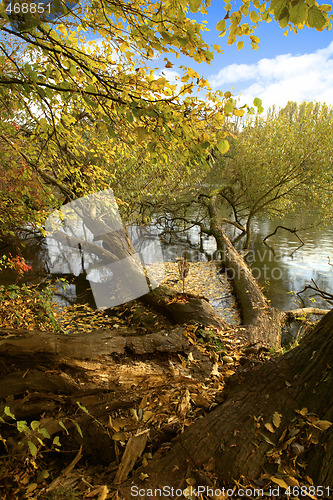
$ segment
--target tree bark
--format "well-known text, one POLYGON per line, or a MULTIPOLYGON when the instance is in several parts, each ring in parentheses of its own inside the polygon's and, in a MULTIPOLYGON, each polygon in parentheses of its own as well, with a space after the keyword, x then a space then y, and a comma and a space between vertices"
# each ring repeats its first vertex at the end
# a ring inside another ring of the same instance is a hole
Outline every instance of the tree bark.
MULTIPOLYGON (((212 471, 215 477, 219 478, 219 484, 233 486, 233 479, 238 479, 242 476, 251 480, 260 480, 263 471, 269 476, 284 477, 287 484, 290 472, 282 475, 284 454, 276 455, 282 464, 275 463, 273 454, 268 458, 266 453, 283 448, 292 454, 293 445, 303 445, 296 429, 308 430, 308 436, 320 436, 319 444, 315 447, 310 441, 310 449, 300 455, 299 461, 310 465, 301 475, 310 474, 315 485, 333 486, 333 469, 330 464, 333 448, 332 427, 321 432, 316 426, 317 419, 333 422, 333 379, 330 374, 333 358, 333 309, 323 318, 312 332, 306 336, 300 346, 278 358, 272 359, 243 376, 232 378, 226 393, 226 401, 202 419, 199 419, 182 433, 168 454, 162 458, 158 454, 148 467, 141 470, 148 475, 143 488, 156 488, 168 485, 177 488, 186 488, 186 478, 197 478, 197 484, 203 484, 206 471, 212 471), (279 426, 272 424, 275 412, 281 414, 281 422, 279 426)), ((121 491, 123 498, 128 498, 130 485, 126 484, 121 491)), ((140 469, 130 483, 142 485, 138 477, 140 469)), ((296 451, 293 455, 296 463, 298 460, 296 451)), ((144 495, 138 498, 149 498, 144 495)))
POLYGON ((230 328, 227 322, 220 317, 206 299, 202 297, 187 293, 183 294, 178 292, 171 288, 164 286, 160 286, 144 296, 139 300, 165 315, 175 323, 180 324, 191 324, 196 323, 207 326, 212 326, 224 329, 230 328))
POLYGON ((273 346, 277 347, 281 346, 282 324, 282 313, 278 310, 270 306, 253 275, 250 268, 236 250, 223 230, 223 222, 218 210, 218 192, 214 192, 211 196, 207 205, 211 223, 211 232, 215 238, 217 243, 217 250, 220 251, 224 268, 232 281, 235 293, 240 305, 242 316, 242 324, 246 328, 248 338, 251 343, 259 343, 268 346, 273 346))

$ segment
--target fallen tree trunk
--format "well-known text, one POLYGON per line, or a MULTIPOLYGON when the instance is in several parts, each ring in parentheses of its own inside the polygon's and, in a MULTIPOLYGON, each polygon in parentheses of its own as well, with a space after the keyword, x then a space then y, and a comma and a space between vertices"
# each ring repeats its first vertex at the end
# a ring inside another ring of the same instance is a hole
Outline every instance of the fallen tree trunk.
POLYGON ((193 324, 197 323, 206 326, 212 326, 224 329, 229 327, 226 321, 221 318, 210 304, 206 298, 187 293, 182 294, 169 287, 160 286, 141 298, 142 302, 152 307, 159 312, 165 314, 172 322, 179 324, 193 324))
POLYGON ((210 233, 215 237, 218 253, 220 253, 223 266, 232 282, 236 296, 240 305, 242 316, 242 324, 246 328, 249 341, 253 343, 259 343, 268 346, 273 346, 277 347, 281 346, 282 326, 282 313, 278 310, 270 306, 267 300, 254 277, 251 270, 242 257, 236 250, 223 230, 223 218, 220 214, 218 209, 219 197, 219 191, 212 193, 207 203, 207 207, 211 223, 210 233))
POLYGON ((187 339, 183 335, 183 327, 175 327, 170 331, 163 331, 139 336, 134 328, 120 327, 115 329, 93 331, 88 333, 70 334, 61 334, 37 331, 23 331, 19 334, 14 333, 0 339, 0 356, 10 356, 14 357, 31 356, 41 353, 77 359, 93 359, 104 355, 119 354, 124 354, 126 349, 131 351, 135 354, 150 354, 156 352, 182 352, 188 350, 189 344, 187 339))
MULTIPOLYGON (((212 485, 212 478, 218 478, 217 485, 234 485, 233 480, 243 476, 249 480, 257 480, 259 485, 267 483, 293 486, 306 482, 306 475, 310 473, 315 485, 333 486, 333 469, 329 460, 333 451, 332 428, 329 423, 333 421, 333 379, 330 374, 333 358, 333 310, 324 317, 313 331, 305 337, 301 345, 291 351, 252 370, 243 377, 236 377, 226 390, 226 401, 211 413, 195 422, 177 439, 170 452, 163 457, 157 453, 150 465, 141 470, 120 490, 123 498, 128 498, 134 484, 147 491, 167 485, 184 489, 194 481, 196 485, 212 485), (144 483, 138 478, 141 472, 147 475, 144 483), (316 463, 309 462, 311 455, 316 458, 316 463), (310 464, 307 471, 305 464, 310 464)), ((140 498, 149 498, 149 495, 143 494, 140 498)))

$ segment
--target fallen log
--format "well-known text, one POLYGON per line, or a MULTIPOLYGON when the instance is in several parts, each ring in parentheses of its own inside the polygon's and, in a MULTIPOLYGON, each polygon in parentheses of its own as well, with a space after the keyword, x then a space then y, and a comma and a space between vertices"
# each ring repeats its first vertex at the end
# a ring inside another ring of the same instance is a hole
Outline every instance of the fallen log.
MULTIPOLYGON (((147 467, 138 470, 131 480, 119 488, 120 498, 128 499, 134 485, 144 491, 140 499, 151 498, 147 492, 167 486, 184 490, 190 484, 208 485, 212 477, 216 487, 227 486, 232 489, 235 480, 242 477, 260 484, 273 484, 296 485, 307 484, 309 473, 314 485, 333 486, 333 471, 331 464, 333 441, 333 407, 332 403, 333 379, 330 374, 333 358, 333 311, 330 311, 303 340, 299 346, 278 358, 270 360, 231 383, 225 394, 226 400, 211 413, 195 422, 182 433, 167 454, 158 452, 147 467), (145 483, 139 478, 142 471, 146 476, 145 483)), ((157 493, 155 498, 162 498, 157 493)))
POLYGON ((217 314, 206 298, 188 293, 180 293, 170 287, 160 286, 142 297, 141 301, 159 312, 164 314, 176 324, 198 324, 206 326, 211 326, 224 329, 227 329, 229 326, 225 320, 217 314))
POLYGON ((183 334, 184 328, 177 326, 170 331, 163 330, 159 332, 142 335, 134 335, 135 329, 124 327, 105 330, 97 330, 86 333, 72 334, 55 333, 39 331, 21 330, 18 335, 14 330, 9 334, 0 338, 0 356, 6 357, 25 356, 40 354, 45 354, 76 359, 93 359, 104 355, 123 354, 127 348, 137 354, 150 354, 154 352, 175 352, 188 350, 189 342, 183 334))
POLYGON ((232 283, 241 311, 242 325, 246 329, 249 342, 254 343, 258 343, 270 347, 280 347, 282 334, 282 313, 275 308, 271 307, 253 275, 250 268, 246 263, 242 257, 236 250, 223 230, 223 218, 218 210, 219 196, 218 190, 209 197, 207 205, 211 223, 210 234, 214 235, 217 245, 217 249, 221 252, 222 258, 222 264, 232 283))

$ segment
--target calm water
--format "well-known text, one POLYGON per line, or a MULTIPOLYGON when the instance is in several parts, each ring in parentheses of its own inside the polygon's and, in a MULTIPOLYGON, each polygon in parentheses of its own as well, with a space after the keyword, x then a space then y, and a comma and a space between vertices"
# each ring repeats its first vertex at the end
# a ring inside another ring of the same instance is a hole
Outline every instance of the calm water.
MULTIPOLYGON (((302 216, 291 216, 279 221, 270 220, 266 218, 261 218, 254 221, 251 245, 246 259, 252 270, 273 306, 285 310, 302 306, 299 298, 293 292, 299 292, 314 279, 319 287, 333 294, 333 225, 327 226, 308 227, 314 222, 310 217, 302 216), (305 244, 300 247, 301 243, 293 233, 279 229, 277 233, 266 241, 267 245, 263 244, 263 239, 275 230, 277 225, 282 225, 289 228, 305 228, 297 232, 305 244)), ((171 239, 171 244, 164 244, 164 260, 174 260, 181 255, 184 247, 188 248, 189 260, 210 260, 216 257, 216 247, 214 237, 203 237, 200 253, 200 236, 197 229, 193 228, 184 235, 179 235, 171 239)), ((302 294, 306 306, 313 305, 328 308, 332 307, 318 297, 314 303, 311 298, 312 293, 308 291, 302 294)), ((229 233, 230 238, 235 237, 238 233, 229 233)), ((237 248, 241 249, 242 242, 238 242, 237 248)))
MULTIPOLYGON (((264 289, 273 306, 285 310, 298 307, 302 304, 292 292, 299 292, 313 280, 324 290, 333 293, 333 267, 329 262, 333 263, 333 226, 324 226, 310 227, 312 220, 309 216, 285 217, 283 221, 275 221, 262 218, 254 221, 252 240, 249 252, 246 258, 260 284, 264 289), (277 225, 282 225, 290 228, 297 227, 305 228, 298 233, 305 243, 300 249, 300 242, 295 235, 283 230, 279 230, 276 235, 267 240, 268 246, 263 244, 263 240, 269 233, 273 232, 277 225)), ((166 233, 162 235, 163 257, 165 261, 174 261, 182 255, 186 246, 189 261, 204 261, 216 258, 216 247, 214 238, 205 236, 200 237, 197 228, 192 228, 185 233, 178 233, 171 235, 166 233)), ((38 246, 32 242, 23 254, 29 264, 33 266, 35 273, 28 278, 30 282, 39 282, 44 279, 48 269, 46 246, 41 242, 38 246)), ((70 300, 75 302, 77 294, 84 298, 86 288, 89 283, 80 276, 67 288, 66 295, 70 300)), ((9 271, 0 273, 0 283, 8 283, 12 281, 14 275, 9 271)), ((312 305, 310 292, 302 294, 306 306, 312 305)), ((333 307, 318 298, 314 305, 327 308, 333 307)), ((65 305, 66 299, 63 295, 60 301, 65 305)), ((228 236, 232 238, 237 235, 231 232, 228 236)), ((241 242, 235 246, 241 249, 241 242)))

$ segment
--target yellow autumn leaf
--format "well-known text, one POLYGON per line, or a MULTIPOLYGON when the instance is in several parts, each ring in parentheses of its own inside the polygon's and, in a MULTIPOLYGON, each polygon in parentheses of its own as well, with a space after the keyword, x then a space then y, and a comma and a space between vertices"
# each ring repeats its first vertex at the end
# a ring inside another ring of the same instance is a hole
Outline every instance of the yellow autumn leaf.
POLYGON ((287 476, 285 479, 285 480, 289 487, 290 486, 299 486, 299 483, 297 479, 291 476, 287 476))
POLYGON ((143 413, 142 421, 145 422, 146 422, 152 418, 153 414, 153 412, 149 410, 148 410, 143 413))
POLYGON ((329 428, 332 424, 331 422, 324 420, 317 420, 312 423, 312 425, 316 427, 323 431, 329 428))
POLYGON ((281 423, 282 415, 277 412, 274 412, 273 417, 273 423, 276 428, 278 428, 279 427, 281 423))
POLYGON ((330 12, 332 10, 332 6, 328 4, 323 4, 319 6, 318 5, 319 10, 323 12, 330 12))
POLYGON ((272 476, 270 479, 272 479, 270 480, 277 484, 281 487, 285 489, 289 488, 288 487, 287 483, 282 479, 278 478, 272 476))
POLYGON ((165 68, 172 68, 173 66, 173 65, 167 58, 163 59, 166 61, 165 68))
POLYGON ((199 74, 192 69, 190 68, 189 67, 187 72, 190 78, 199 78, 199 74))
POLYGON ((244 115, 245 111, 243 109, 239 109, 235 108, 233 111, 233 115, 240 117, 244 115))
POLYGON ((107 497, 109 490, 107 486, 105 484, 101 489, 98 496, 97 500, 105 500, 107 497))
POLYGON ((65 36, 67 36, 68 32, 66 27, 62 24, 57 27, 58 31, 64 35, 65 36))
POLYGON ((187 478, 186 481, 187 484, 193 486, 196 482, 195 478, 191 477, 189 478, 187 478))
POLYGON ((117 432, 112 435, 112 439, 115 441, 126 441, 126 434, 123 432, 117 432))
POLYGON ((270 423, 265 423, 265 427, 269 432, 274 433, 275 433, 275 430, 272 424, 270 423))
POLYGON ((222 140, 218 142, 217 147, 222 154, 225 154, 229 149, 229 142, 226 140, 222 140))

